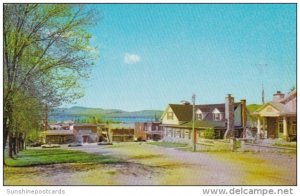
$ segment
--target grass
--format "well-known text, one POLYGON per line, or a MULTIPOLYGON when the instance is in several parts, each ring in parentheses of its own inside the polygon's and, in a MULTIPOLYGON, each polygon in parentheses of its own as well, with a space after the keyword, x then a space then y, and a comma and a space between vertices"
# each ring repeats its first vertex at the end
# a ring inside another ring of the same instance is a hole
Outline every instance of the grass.
MULTIPOLYGON (((147 183, 152 182, 159 185, 232 185, 295 185, 296 181, 296 153, 283 154, 273 153, 261 153, 251 152, 247 153, 235 152, 208 152, 194 153, 194 156, 204 161, 198 164, 190 163, 185 163, 185 157, 175 159, 174 156, 168 157, 163 150, 144 143, 140 145, 136 143, 121 143, 114 146, 110 151, 112 155, 123 158, 129 162, 119 162, 111 157, 93 154, 82 153, 77 151, 58 149, 41 149, 29 150, 22 152, 16 161, 25 161, 26 157, 32 161, 38 157, 42 160, 44 155, 56 159, 75 161, 70 164, 60 164, 37 167, 4 167, 4 184, 7 185, 111 185, 136 185, 136 183, 147 183), (114 163, 115 161, 122 164, 96 164, 99 163, 114 163), (211 158, 211 165, 207 162, 211 158), (70 157, 75 155, 76 160, 70 157), (133 173, 139 176, 132 176, 133 173)), ((108 150, 110 146, 103 147, 108 150)), ((165 144, 167 142, 156 142, 165 144)))
POLYGON ((27 149, 29 150, 22 151, 18 154, 17 158, 13 159, 5 158, 5 162, 7 166, 16 167, 27 167, 31 166, 44 165, 64 163, 117 163, 121 161, 109 156, 98 155, 94 154, 89 154, 84 152, 71 150, 55 149, 27 149))
POLYGON ((164 142, 149 142, 151 143, 146 143, 149 144, 159 146, 170 148, 177 148, 186 147, 189 145, 180 143, 164 142))

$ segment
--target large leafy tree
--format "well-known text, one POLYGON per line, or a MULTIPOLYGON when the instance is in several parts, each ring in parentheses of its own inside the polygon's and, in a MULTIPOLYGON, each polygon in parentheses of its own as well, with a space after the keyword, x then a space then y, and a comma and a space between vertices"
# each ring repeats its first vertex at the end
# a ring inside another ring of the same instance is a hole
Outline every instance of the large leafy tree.
MULTIPOLYGON (((4 147, 5 147, 8 136, 16 130, 18 130, 17 126, 20 122, 20 116, 15 115, 21 111, 42 109, 44 104, 50 107, 55 107, 65 102, 71 102, 83 95, 79 82, 81 78, 88 77, 89 69, 92 64, 95 57, 95 49, 89 46, 91 35, 87 32, 88 27, 94 24, 94 11, 81 5, 65 4, 4 4, 4 28, 3 30, 4 50, 4 147), (31 100, 31 105, 40 105, 37 107, 27 107, 27 109, 17 107, 19 103, 25 102, 31 100)), ((23 117, 22 121, 30 120, 23 117)))

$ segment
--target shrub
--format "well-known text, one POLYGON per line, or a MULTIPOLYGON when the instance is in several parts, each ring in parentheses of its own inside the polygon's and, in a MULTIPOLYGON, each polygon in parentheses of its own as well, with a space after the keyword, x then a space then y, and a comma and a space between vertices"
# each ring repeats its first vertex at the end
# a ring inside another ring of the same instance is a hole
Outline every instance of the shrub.
POLYGON ((209 128, 205 130, 203 136, 204 134, 204 138, 207 139, 215 139, 215 133, 214 129, 210 128, 209 128))

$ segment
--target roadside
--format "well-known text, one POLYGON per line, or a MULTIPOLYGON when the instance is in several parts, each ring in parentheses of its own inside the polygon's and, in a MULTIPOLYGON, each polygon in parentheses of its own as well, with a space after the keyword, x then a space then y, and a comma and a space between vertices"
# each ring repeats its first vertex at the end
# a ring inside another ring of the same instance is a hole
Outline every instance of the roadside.
POLYGON ((173 148, 169 148, 143 143, 119 143, 109 146, 99 146, 95 144, 90 144, 79 147, 69 148, 63 145, 62 149, 77 150, 98 156, 112 157, 120 161, 111 164, 101 163, 97 164, 81 163, 69 163, 21 168, 6 168, 4 172, 5 174, 5 185, 13 184, 24 185, 130 185, 296 185, 296 155, 292 153, 261 153, 219 152, 189 152, 173 148))
POLYGON ((160 184, 172 184, 176 185, 180 184, 193 185, 291 185, 296 184, 296 153, 267 153, 263 152, 259 153, 255 152, 200 152, 198 153, 182 151, 180 147, 174 148, 169 148, 141 143, 117 143, 112 146, 100 146, 101 150, 92 146, 79 149, 86 152, 95 153, 101 152, 111 156, 121 157, 127 161, 144 165, 162 169, 163 176, 152 176, 160 184), (180 175, 180 181, 178 178, 180 175))

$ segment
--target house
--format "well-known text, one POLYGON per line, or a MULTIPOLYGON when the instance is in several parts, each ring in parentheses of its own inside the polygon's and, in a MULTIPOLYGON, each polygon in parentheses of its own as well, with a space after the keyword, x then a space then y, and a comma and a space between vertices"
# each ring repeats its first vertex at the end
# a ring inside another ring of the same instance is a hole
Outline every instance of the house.
POLYGON ((147 139, 148 140, 152 140, 156 141, 161 140, 163 135, 163 131, 161 126, 161 122, 149 122, 146 124, 145 131, 147 139))
POLYGON ((138 140, 152 140, 157 141, 162 139, 163 132, 162 131, 161 122, 136 122, 135 125, 135 138, 138 140))
MULTIPOLYGON (((225 103, 217 104, 211 104, 195 105, 195 120, 194 124, 198 139, 204 136, 204 131, 208 129, 213 129, 214 133, 216 139, 220 139, 224 137, 226 132, 229 133, 228 136, 242 137, 244 129, 250 126, 251 122, 246 116, 250 114, 246 108, 246 100, 242 100, 239 102, 234 103, 234 98, 229 94, 225 99, 225 103)), ((166 108, 161 118, 162 122, 163 138, 164 141, 176 142, 189 143, 192 139, 192 126, 193 106, 187 102, 183 104, 169 104, 166 108)))
POLYGON ((133 142, 134 140, 134 129, 135 127, 133 123, 113 123, 108 125, 109 129, 109 135, 111 136, 111 140, 109 141, 116 142, 133 142))
POLYGON ((42 142, 48 144, 64 144, 71 143, 75 141, 75 137, 73 131, 71 130, 47 130, 42 133, 42 142))
POLYGON ((75 125, 71 126, 71 130, 73 130, 75 137, 77 142, 87 143, 91 143, 96 142, 99 140, 97 125, 93 124, 83 123, 85 124, 73 124, 75 125))
POLYGON ((297 130, 297 113, 296 115, 297 109, 297 94, 296 89, 286 95, 278 91, 273 95, 273 100, 264 104, 259 108, 252 113, 257 119, 257 134, 259 138, 282 138, 286 140, 296 140, 297 130))
POLYGON ((135 140, 140 141, 145 141, 147 139, 146 135, 145 130, 147 126, 147 122, 135 122, 134 134, 135 140))

